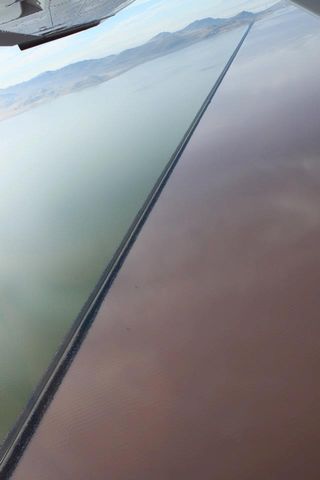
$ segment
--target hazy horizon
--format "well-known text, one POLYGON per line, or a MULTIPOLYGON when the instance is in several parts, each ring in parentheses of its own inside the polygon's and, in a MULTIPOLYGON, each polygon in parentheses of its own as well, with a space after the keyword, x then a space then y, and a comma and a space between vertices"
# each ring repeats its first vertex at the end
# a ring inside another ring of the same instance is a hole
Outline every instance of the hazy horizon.
POLYGON ((67 65, 83 60, 105 57, 142 44, 163 31, 174 32, 199 19, 208 17, 221 18, 231 17, 244 10, 255 12, 269 7, 277 2, 277 0, 228 0, 197 0, 196 4, 194 0, 137 0, 114 17, 103 22, 100 26, 73 36, 65 38, 22 52, 16 47, 0 47, 0 64, 2 70, 0 80, 0 90, 29 80, 46 71, 60 69, 67 65))

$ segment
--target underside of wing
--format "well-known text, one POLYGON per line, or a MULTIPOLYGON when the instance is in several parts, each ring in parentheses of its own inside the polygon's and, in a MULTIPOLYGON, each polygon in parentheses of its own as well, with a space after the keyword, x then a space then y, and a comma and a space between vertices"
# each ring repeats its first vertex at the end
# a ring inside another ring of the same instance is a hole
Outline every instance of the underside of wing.
POLYGON ((97 25, 105 19, 114 15, 135 0, 20 0, 16 1, 12 0, 0 0, 0 46, 9 46, 18 45, 22 49, 28 48, 69 35, 79 32, 97 25))

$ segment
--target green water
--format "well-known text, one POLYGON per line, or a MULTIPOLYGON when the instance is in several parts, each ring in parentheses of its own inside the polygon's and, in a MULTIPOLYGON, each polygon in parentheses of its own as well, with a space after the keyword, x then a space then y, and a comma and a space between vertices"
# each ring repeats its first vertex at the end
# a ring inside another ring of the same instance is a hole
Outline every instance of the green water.
POLYGON ((26 404, 57 350, 153 186, 244 33, 244 28, 220 36, 143 65, 100 86, 66 96, 0 123, 0 338, 0 442, 2 442, 26 404))

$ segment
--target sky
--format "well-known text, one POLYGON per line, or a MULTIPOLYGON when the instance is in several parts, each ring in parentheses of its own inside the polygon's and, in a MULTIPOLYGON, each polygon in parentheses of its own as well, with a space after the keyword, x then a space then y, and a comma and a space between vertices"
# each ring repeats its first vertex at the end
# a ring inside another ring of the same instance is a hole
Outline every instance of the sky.
POLYGON ((77 61, 92 58, 97 58, 117 53, 127 48, 131 48, 145 42, 158 33, 165 31, 177 31, 197 19, 208 17, 228 17, 236 14, 243 10, 252 11, 257 11, 268 7, 276 2, 276 0, 136 0, 135 2, 112 18, 107 20, 97 27, 81 33, 22 52, 16 47, 0 47, 0 88, 5 88, 11 85, 23 82, 47 70, 55 70, 77 61))

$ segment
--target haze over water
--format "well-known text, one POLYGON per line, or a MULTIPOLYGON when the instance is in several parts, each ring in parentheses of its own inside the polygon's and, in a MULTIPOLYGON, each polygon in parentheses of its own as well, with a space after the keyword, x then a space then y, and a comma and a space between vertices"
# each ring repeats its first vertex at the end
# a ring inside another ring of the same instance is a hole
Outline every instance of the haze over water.
POLYGON ((4 439, 44 373, 63 339, 73 323, 153 186, 244 33, 241 28, 140 66, 104 84, 60 98, 1 123, 0 149, 1 153, 0 252, 0 442, 4 439))

